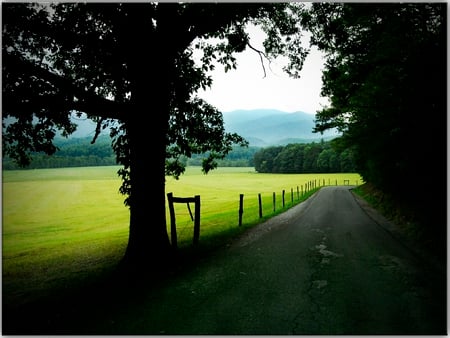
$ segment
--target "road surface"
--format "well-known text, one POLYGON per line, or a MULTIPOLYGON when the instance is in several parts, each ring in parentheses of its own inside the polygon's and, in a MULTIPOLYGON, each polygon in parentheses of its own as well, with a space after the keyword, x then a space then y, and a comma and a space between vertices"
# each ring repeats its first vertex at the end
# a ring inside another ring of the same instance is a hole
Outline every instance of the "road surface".
POLYGON ((348 187, 324 187, 306 201, 254 228, 225 248, 214 253, 183 273, 173 275, 168 281, 148 287, 145 281, 135 287, 107 288, 88 294, 72 306, 70 302, 62 300, 49 308, 34 307, 16 317, 9 330, 14 332, 14 325, 22 325, 19 334, 37 333, 41 334, 168 335, 356 335, 447 335, 447 303, 445 270, 436 269, 411 251, 397 236, 393 236, 385 219, 374 211, 369 212, 363 208, 348 187))
POLYGON ((419 258, 363 210, 348 187, 325 187, 307 201, 268 221, 247 234, 226 249, 203 261, 185 276, 174 279, 166 285, 130 301, 130 310, 111 315, 97 326, 101 333, 143 334, 224 335, 283 335, 287 334, 302 335, 356 334, 361 335, 403 334, 446 335, 446 274, 434 269, 419 258))

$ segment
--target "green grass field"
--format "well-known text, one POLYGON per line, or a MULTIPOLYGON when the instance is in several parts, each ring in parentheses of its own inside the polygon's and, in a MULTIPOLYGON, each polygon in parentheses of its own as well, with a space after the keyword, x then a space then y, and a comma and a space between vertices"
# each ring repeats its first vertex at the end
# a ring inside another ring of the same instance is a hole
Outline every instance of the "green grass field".
MULTIPOLYGON (((116 173, 119 167, 98 167, 3 171, 3 211, 3 298, 5 302, 27 300, 48 290, 67 287, 75 282, 79 283, 115 267, 124 254, 128 239, 129 213, 123 202, 124 197, 117 192, 121 182, 116 173)), ((359 174, 258 174, 251 168, 220 168, 204 176, 199 167, 190 167, 178 181, 170 177, 166 178, 166 192, 172 192, 175 197, 201 196, 201 215, 200 246, 214 247, 221 244, 226 239, 292 206, 290 189, 294 189, 294 205, 308 196, 301 196, 302 188, 307 182, 316 180, 316 185, 343 183, 345 178, 353 185, 362 183, 359 174), (239 194, 244 194, 243 226, 238 228, 239 194), (263 219, 258 218, 258 193, 261 193, 263 205, 263 219), (285 209, 282 208, 282 190, 285 190, 285 209), (276 213, 273 212, 273 196, 276 192, 276 213), (298 185, 300 198, 297 194, 298 185)), ((175 204, 177 222, 178 244, 180 249, 192 247, 193 225, 186 204, 175 204)), ((167 207, 167 218, 169 221, 169 212, 167 207)), ((192 213, 195 207, 191 204, 192 213)), ((152 199, 149 195, 149 204, 152 199)))

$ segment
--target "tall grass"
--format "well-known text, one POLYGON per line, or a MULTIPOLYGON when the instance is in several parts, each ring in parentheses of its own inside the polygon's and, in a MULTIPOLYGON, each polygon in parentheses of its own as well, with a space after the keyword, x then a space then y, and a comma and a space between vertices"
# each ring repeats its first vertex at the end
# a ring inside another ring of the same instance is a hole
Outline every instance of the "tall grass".
MULTIPOLYGON (((101 167, 44 169, 21 171, 3 171, 2 221, 3 225, 3 296, 5 302, 27 300, 54 288, 63 288, 113 268, 123 256, 128 241, 129 212, 123 203, 124 197, 117 192, 121 183, 116 173, 118 167, 101 167)), ((277 213, 282 211, 281 192, 285 190, 285 209, 291 205, 291 188, 294 189, 294 204, 298 202, 297 189, 309 181, 318 181, 342 184, 344 179, 350 180, 350 184, 362 183, 358 174, 313 174, 309 175, 293 174, 289 175, 259 174, 252 168, 220 168, 204 176, 199 167, 190 167, 180 179, 166 178, 166 192, 171 192, 177 197, 201 196, 201 214, 200 245, 213 247, 231 235, 235 234, 261 221, 258 211, 258 192, 262 195, 264 219, 273 215, 272 194, 276 193, 277 213), (238 227, 239 194, 244 194, 243 227, 238 227)), ((186 204, 175 204, 179 248, 183 249, 192 246, 193 225, 186 204)), ((149 191, 149 211, 153 198, 149 191)), ((169 221, 169 212, 167 207, 167 218, 169 221)), ((191 205, 192 213, 195 206, 191 205)))

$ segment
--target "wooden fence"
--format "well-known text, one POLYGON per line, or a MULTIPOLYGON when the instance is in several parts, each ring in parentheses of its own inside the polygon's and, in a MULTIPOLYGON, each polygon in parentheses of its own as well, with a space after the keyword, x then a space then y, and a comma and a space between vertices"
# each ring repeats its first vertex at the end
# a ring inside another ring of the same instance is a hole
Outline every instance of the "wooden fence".
POLYGON ((172 245, 176 250, 177 246, 177 240, 176 219, 174 206, 173 203, 186 203, 192 220, 194 221, 194 227, 193 242, 194 246, 198 244, 200 232, 200 196, 198 195, 191 197, 186 198, 180 197, 174 197, 172 192, 167 194, 170 215, 171 241, 172 245), (195 203, 194 216, 192 214, 190 207, 190 202, 195 203))

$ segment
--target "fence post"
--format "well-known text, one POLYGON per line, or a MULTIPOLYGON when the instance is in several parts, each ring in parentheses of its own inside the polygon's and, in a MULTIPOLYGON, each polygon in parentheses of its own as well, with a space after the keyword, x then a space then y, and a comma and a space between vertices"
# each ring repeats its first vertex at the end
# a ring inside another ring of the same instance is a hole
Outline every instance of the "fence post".
POLYGON ((297 200, 301 199, 300 198, 299 191, 299 187, 297 184, 297 200))
POLYGON ((291 204, 293 204, 293 199, 294 201, 293 196, 293 188, 291 188, 291 204))
POLYGON ((273 212, 277 211, 276 210, 276 194, 277 193, 273 192, 273 212))
POLYGON ((242 224, 243 207, 243 200, 244 194, 240 194, 239 209, 239 224, 237 225, 241 226, 242 224))
POLYGON ((285 206, 285 190, 282 190, 282 205, 284 209, 285 206))
POLYGON ((176 226, 175 213, 173 203, 173 193, 171 192, 167 194, 168 201, 170 214, 170 219, 171 239, 171 243, 173 248, 177 249, 177 239, 176 226))
POLYGON ((258 194, 259 211, 259 218, 262 218, 262 204, 261 197, 261 193, 258 194))
POLYGON ((200 232, 200 195, 197 195, 193 198, 195 198, 195 207, 194 226, 194 233, 193 244, 196 245, 198 244, 200 232))

